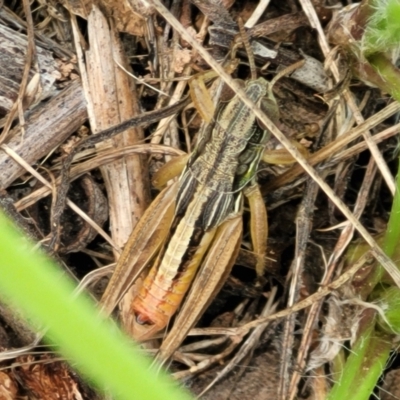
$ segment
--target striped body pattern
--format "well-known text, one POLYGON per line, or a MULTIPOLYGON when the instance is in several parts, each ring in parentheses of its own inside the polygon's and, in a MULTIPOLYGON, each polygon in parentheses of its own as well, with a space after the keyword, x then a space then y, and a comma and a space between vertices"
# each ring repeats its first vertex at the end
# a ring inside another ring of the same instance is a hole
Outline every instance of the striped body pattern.
MULTIPOLYGON (((242 189, 253 180, 265 143, 268 138, 267 132, 259 127, 251 109, 244 105, 238 98, 234 98, 219 110, 209 140, 198 140, 205 145, 194 150, 180 178, 174 216, 170 231, 153 263, 150 271, 133 302, 131 307, 139 324, 155 325, 159 330, 165 327, 180 305, 193 280, 197 270, 207 251, 219 226, 231 216, 240 213, 242 205, 242 189)), ((267 93, 267 83, 263 78, 248 82, 245 89, 248 97, 259 105, 267 93)))

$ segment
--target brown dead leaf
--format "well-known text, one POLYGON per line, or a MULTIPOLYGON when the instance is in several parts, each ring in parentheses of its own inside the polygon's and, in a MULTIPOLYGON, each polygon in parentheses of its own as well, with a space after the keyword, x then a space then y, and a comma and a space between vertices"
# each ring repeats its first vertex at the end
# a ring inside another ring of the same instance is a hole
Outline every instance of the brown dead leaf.
POLYGON ((176 73, 182 73, 184 68, 191 60, 191 51, 187 49, 176 49, 174 52, 174 61, 173 66, 176 73))
POLYGON ((59 71, 61 75, 58 80, 63 81, 69 79, 73 70, 76 70, 76 60, 69 60, 67 61, 63 60, 57 59, 55 60, 58 66, 58 71, 59 71))
POLYGON ((17 386, 13 379, 7 374, 6 373, 1 371, 0 374, 0 400, 12 400, 16 399, 17 391, 17 386))
POLYGON ((23 365, 15 370, 23 387, 38 399, 55 400, 63 399, 64 400, 83 400, 76 383, 66 365, 61 362, 51 362, 50 356, 42 356, 39 363, 33 356, 24 356, 17 359, 23 365))
POLYGON ((379 398, 382 400, 394 400, 400 398, 400 383, 399 379, 400 375, 400 369, 395 369, 390 371, 386 374, 384 378, 384 382, 381 388, 379 398))

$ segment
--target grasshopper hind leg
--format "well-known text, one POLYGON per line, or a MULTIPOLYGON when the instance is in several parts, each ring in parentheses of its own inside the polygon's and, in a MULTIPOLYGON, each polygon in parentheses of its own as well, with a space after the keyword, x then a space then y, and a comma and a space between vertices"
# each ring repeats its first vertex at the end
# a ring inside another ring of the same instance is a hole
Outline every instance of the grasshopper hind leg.
POLYGON ((258 185, 254 183, 246 188, 243 192, 248 200, 250 208, 250 229, 253 251, 257 257, 256 270, 257 276, 259 279, 264 275, 265 259, 267 248, 268 227, 267 212, 265 204, 260 190, 258 185))

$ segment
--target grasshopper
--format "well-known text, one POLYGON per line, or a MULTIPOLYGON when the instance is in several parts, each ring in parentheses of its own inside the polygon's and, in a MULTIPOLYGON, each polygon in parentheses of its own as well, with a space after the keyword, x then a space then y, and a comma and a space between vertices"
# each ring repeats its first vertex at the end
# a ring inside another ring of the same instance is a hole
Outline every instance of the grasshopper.
MULTIPOLYGON (((131 235, 119 260, 115 271, 101 300, 102 311, 107 315, 111 313, 143 268, 150 266, 150 271, 141 284, 131 306, 133 318, 131 330, 134 338, 141 341, 149 339, 166 327, 186 297, 186 299, 172 329, 160 349, 162 359, 168 359, 201 315, 230 272, 238 253, 242 235, 243 196, 248 197, 251 214, 251 230, 253 250, 258 255, 257 274, 262 275, 266 250, 267 224, 266 208, 255 180, 256 173, 269 133, 259 125, 251 110, 236 95, 230 102, 219 107, 215 117, 201 136, 192 154, 185 160, 186 164, 177 182, 163 190, 146 211, 131 235)), ((269 112, 275 104, 269 83, 263 78, 249 80, 245 86, 245 92, 253 102, 269 112)))
MULTIPOLYGON (((132 311, 135 316, 133 335, 138 340, 149 339, 166 326, 181 304, 199 268, 207 265, 209 273, 198 281, 196 286, 207 285, 208 296, 218 290, 231 268, 238 253, 242 232, 243 195, 248 196, 251 213, 251 229, 253 237, 253 249, 259 256, 258 272, 261 273, 265 250, 267 225, 265 206, 255 181, 256 170, 269 136, 259 125, 251 110, 235 96, 226 106, 222 106, 209 130, 210 134, 200 138, 199 143, 190 156, 178 181, 162 191, 145 213, 129 239, 101 301, 103 312, 110 314, 134 280, 134 272, 151 263, 151 268, 132 304, 132 311), (216 268, 219 272, 218 276, 211 274, 216 268)), ((266 95, 270 94, 267 81, 261 78, 247 82, 245 89, 247 95, 257 104, 262 105, 266 95)), ((200 299, 192 305, 196 307, 188 325, 194 324, 208 303, 208 299, 200 299)))

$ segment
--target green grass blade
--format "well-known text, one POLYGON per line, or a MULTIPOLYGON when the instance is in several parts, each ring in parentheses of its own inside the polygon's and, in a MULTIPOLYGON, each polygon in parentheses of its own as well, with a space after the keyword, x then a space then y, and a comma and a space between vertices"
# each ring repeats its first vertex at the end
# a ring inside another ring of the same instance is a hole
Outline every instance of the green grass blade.
POLYGON ((103 390, 108 390, 114 395, 114 399, 189 400, 190 396, 164 375, 149 370, 149 360, 145 358, 131 342, 109 323, 99 318, 98 313, 93 303, 85 295, 73 300, 72 295, 74 286, 67 276, 44 255, 32 250, 32 245, 21 238, 21 233, 17 231, 1 212, 0 215, 0 296, 3 300, 20 309, 33 326, 46 326, 48 330, 47 338, 59 346, 61 352, 71 363, 79 371, 93 383, 103 390))
POLYGON ((344 369, 338 382, 335 383, 326 400, 341 400, 345 399, 360 400, 369 400, 376 384, 384 369, 391 349, 391 341, 387 335, 382 334, 375 332, 374 324, 371 324, 368 330, 363 333, 363 336, 358 339, 348 358, 344 369))
MULTIPOLYGON (((381 331, 376 329, 375 319, 371 318, 359 332, 359 336, 347 360, 340 378, 334 385, 328 397, 329 400, 341 400, 347 396, 351 395, 352 400, 366 400, 370 398, 379 378, 383 372, 387 363, 391 347, 391 341, 393 337, 381 331), (357 388, 356 392, 351 388, 357 388)), ((383 240, 382 246, 387 255, 392 257, 397 250, 400 239, 400 190, 400 163, 396 179, 396 185, 397 189, 393 200, 392 207, 386 231, 383 240)), ((378 305, 380 300, 385 306, 383 310, 387 313, 387 317, 393 323, 393 315, 398 314, 398 302, 391 302, 388 309, 388 298, 383 297, 370 299, 378 305)), ((368 293, 379 284, 385 271, 381 266, 377 266, 374 272, 368 280, 364 284, 367 289, 366 293, 368 293)), ((392 287, 387 291, 396 293, 398 288, 392 287)), ((382 288, 382 294, 387 293, 382 288)))

